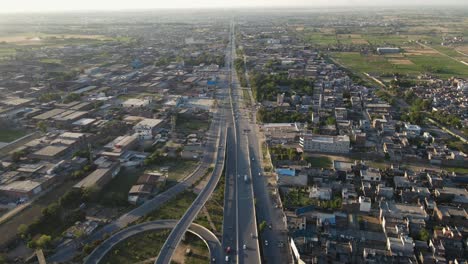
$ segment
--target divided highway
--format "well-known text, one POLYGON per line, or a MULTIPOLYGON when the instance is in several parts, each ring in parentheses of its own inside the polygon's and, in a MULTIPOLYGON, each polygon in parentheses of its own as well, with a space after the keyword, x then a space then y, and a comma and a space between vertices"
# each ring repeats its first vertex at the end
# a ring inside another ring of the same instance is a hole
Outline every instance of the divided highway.
MULTIPOLYGON (((244 100, 250 100, 250 107, 246 107, 240 110, 240 115, 247 117, 238 123, 241 130, 245 132, 247 139, 250 172, 252 176, 253 191, 255 199, 256 217, 259 223, 265 220, 267 227, 262 232, 260 236, 261 240, 259 243, 262 248, 262 256, 264 261, 268 263, 275 263, 282 264, 291 262, 288 244, 287 229, 284 212, 279 208, 280 202, 276 187, 269 184, 264 172, 262 163, 263 157, 259 140, 261 133, 256 122, 256 102, 251 91, 247 68, 245 68, 246 75, 247 87, 250 98, 244 98, 244 100)), ((246 67, 245 62, 244 56, 244 67, 246 67)), ((241 90, 239 95, 243 94, 241 90)))
POLYGON ((234 24, 232 24, 230 30, 231 32, 229 49, 227 51, 231 74, 231 95, 234 132, 228 140, 230 142, 235 142, 235 149, 228 149, 227 156, 228 163, 226 167, 226 184, 223 232, 223 237, 222 242, 228 256, 229 260, 234 263, 261 263, 255 211, 252 177, 250 166, 249 144, 245 132, 246 124, 248 121, 245 117, 241 99, 242 91, 238 81, 237 72, 233 66, 236 56, 234 29, 234 24))

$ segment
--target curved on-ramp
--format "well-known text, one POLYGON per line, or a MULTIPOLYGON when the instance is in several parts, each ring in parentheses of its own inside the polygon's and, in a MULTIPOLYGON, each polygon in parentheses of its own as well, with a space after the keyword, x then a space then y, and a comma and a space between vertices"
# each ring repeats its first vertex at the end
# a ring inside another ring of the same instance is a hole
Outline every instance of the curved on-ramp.
MULTIPOLYGON (((98 264, 105 256, 109 251, 119 243, 131 237, 145 232, 164 229, 171 229, 175 227, 179 220, 158 220, 132 226, 122 230, 113 235, 102 243, 96 248, 93 251, 84 261, 85 264, 98 264)), ((208 229, 198 224, 192 223, 188 231, 199 237, 207 246, 209 250, 211 259, 221 260, 223 253, 221 244, 218 238, 208 229)))

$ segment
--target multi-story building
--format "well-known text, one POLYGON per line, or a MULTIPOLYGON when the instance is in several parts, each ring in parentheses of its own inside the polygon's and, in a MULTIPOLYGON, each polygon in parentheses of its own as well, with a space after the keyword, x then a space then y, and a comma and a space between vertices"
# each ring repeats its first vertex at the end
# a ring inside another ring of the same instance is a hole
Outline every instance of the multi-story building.
POLYGON ((300 137, 300 145, 304 151, 317 152, 340 153, 348 153, 350 146, 350 140, 349 136, 345 135, 341 136, 335 136, 313 135, 305 135, 300 137))

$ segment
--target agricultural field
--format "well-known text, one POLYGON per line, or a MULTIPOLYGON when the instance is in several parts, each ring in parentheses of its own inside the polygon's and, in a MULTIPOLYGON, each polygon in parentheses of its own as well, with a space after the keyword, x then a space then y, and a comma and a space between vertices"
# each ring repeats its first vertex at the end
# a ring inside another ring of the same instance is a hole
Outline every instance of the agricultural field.
POLYGON ((100 41, 111 40, 113 39, 102 35, 93 35, 71 34, 57 34, 35 33, 24 33, 22 34, 16 34, 0 35, 0 42, 19 45, 41 45, 49 43, 55 41, 57 42, 62 41, 62 42, 76 40, 91 40, 100 41))
POLYGON ((444 78, 448 78, 453 76, 462 77, 468 77, 468 66, 451 58, 437 52, 437 51, 420 48, 413 48, 409 49, 405 49, 401 55, 397 56, 393 55, 361 54, 357 52, 335 52, 331 54, 332 58, 336 59, 340 64, 356 72, 363 73, 367 73, 379 76, 397 73, 404 75, 415 76, 427 72, 444 78))
POLYGON ((384 11, 374 16, 359 14, 342 15, 339 22, 332 16, 317 16, 321 23, 317 26, 310 26, 304 25, 299 33, 303 38, 304 42, 323 51, 329 52, 332 58, 338 63, 356 73, 367 73, 381 79, 396 73, 413 77, 426 73, 442 78, 457 77, 468 77, 468 25, 465 13, 460 13, 458 17, 450 16, 434 11, 422 14, 408 13, 396 14, 384 11), (403 51, 399 54, 380 55, 375 51, 379 47, 398 47, 403 51), (357 16, 370 24, 347 23, 342 21, 356 21, 357 16))

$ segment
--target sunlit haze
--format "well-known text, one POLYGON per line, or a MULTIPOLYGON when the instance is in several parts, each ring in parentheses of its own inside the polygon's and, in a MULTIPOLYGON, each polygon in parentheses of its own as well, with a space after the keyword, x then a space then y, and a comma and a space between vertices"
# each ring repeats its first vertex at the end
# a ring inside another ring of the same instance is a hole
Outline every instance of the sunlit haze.
MULTIPOLYGON (((17 12, 34 12, 63 11, 96 10, 125 10, 177 8, 221 8, 244 7, 281 7, 285 6, 289 7, 312 6, 310 7, 327 6, 374 6, 389 5, 389 1, 379 0, 290 0, 286 1, 282 0, 238 0, 234 1, 222 0, 201 0, 197 1, 189 0, 175 0, 171 1, 161 0, 136 0, 132 1, 120 0, 100 0, 98 1, 92 0, 70 1, 56 0, 18 0, 14 1, 4 1, 0 12, 6 13, 17 12)), ((465 5, 468 3, 464 0, 395 0, 390 2, 392 6, 397 5, 465 5)))

